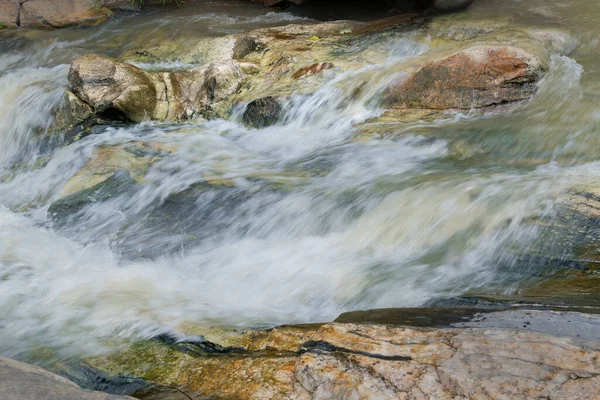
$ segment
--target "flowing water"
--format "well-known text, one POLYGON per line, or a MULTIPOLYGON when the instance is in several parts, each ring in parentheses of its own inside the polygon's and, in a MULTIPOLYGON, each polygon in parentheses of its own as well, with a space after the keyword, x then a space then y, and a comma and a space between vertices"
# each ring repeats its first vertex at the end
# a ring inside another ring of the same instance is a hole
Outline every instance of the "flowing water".
POLYGON ((552 56, 550 70, 531 101, 517 110, 480 116, 465 114, 432 123, 402 124, 401 134, 374 140, 354 141, 358 124, 378 115, 376 96, 392 78, 386 66, 430 51, 428 45, 405 38, 387 44, 388 65, 372 65, 336 76, 312 95, 294 96, 286 106, 284 122, 262 130, 248 130, 235 119, 185 125, 144 123, 130 126, 103 126, 92 135, 65 146, 39 139, 36 132, 52 123, 51 111, 67 86, 68 63, 77 55, 91 53, 114 57, 146 40, 184 35, 209 37, 300 21, 290 13, 276 13, 244 3, 212 2, 190 9, 120 17, 99 27, 42 32, 0 32, 0 354, 23 357, 36 348, 52 348, 62 356, 98 354, 113 345, 118 338, 146 337, 187 324, 247 327, 330 320, 343 311, 371 308, 421 306, 429 301, 472 293, 517 293, 522 284, 551 275, 560 265, 522 260, 524 251, 541 243, 541 228, 531 220, 556 214, 556 197, 574 185, 600 183, 600 9, 594 0, 476 1, 470 12, 483 18, 508 19, 536 27, 548 24, 571 34, 574 52, 552 56), (176 149, 149 168, 143 183, 107 200, 94 202, 60 225, 53 222, 47 210, 66 184, 96 149, 130 142, 164 143, 176 149), (346 101, 363 74, 370 76, 369 88, 358 100, 346 101))

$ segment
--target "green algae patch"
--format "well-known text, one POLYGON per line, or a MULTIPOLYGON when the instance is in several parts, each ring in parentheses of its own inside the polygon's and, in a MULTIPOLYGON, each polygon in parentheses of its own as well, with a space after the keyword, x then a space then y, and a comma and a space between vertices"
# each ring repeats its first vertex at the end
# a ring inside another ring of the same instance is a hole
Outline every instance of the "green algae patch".
POLYGON ((123 375, 134 376, 158 383, 166 383, 175 381, 180 370, 187 361, 191 360, 191 356, 154 341, 144 341, 133 344, 126 350, 107 356, 93 358, 86 361, 87 365, 112 375, 123 375))

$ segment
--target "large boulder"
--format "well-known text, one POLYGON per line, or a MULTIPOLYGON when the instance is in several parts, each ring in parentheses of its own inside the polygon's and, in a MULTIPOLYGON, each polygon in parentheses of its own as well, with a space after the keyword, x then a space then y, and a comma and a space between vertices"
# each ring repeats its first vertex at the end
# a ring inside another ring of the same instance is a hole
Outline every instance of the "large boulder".
POLYGON ((147 72, 131 64, 114 61, 94 55, 85 55, 74 60, 69 71, 69 82, 73 93, 83 102, 90 106, 95 114, 104 118, 136 122, 147 120, 172 121, 179 121, 202 117, 225 116, 232 110, 231 98, 240 88, 246 75, 247 64, 234 61, 210 63, 202 67, 187 70, 167 72, 147 72))
POLYGON ((154 82, 146 72, 130 64, 117 62, 94 55, 85 55, 74 60, 70 69, 68 79, 74 93, 82 100, 93 108, 96 113, 138 122, 152 118, 156 105, 156 91, 154 82))
POLYGON ((0 24, 9 27, 59 28, 68 26, 79 25, 94 25, 104 21, 111 15, 111 11, 100 1, 90 0, 0 0, 0 24))
POLYGON ((542 77, 543 65, 538 57, 517 47, 507 46, 476 45, 442 59, 429 62, 407 78, 403 76, 390 86, 385 96, 384 102, 387 106, 397 108, 454 109, 464 109, 479 108, 527 99, 534 93, 536 82, 542 77))
POLYGON ((249 331, 239 334, 216 334, 221 345, 200 341, 160 343, 156 341, 135 345, 130 351, 88 361, 92 366, 110 373, 137 376, 169 386, 177 386, 187 393, 219 398, 262 399, 286 398, 297 399, 445 399, 470 398, 503 399, 524 397, 556 399, 595 398, 600 387, 600 317, 578 313, 525 310, 498 311, 466 309, 446 310, 427 309, 401 310, 368 311, 343 315, 334 323, 281 327, 265 331, 249 331))
POLYGON ((118 400, 134 399, 132 397, 112 395, 104 393, 91 391, 82 389, 74 383, 62 377, 45 370, 39 367, 2 357, 0 357, 0 398, 8 400, 118 400))
POLYGON ((0 26, 5 26, 11 28, 42 28, 46 29, 61 28, 72 26, 92 26, 103 22, 112 16, 112 10, 138 11, 147 6, 163 6, 162 0, 147 0, 143 1, 121 0, 0 0, 0 26))

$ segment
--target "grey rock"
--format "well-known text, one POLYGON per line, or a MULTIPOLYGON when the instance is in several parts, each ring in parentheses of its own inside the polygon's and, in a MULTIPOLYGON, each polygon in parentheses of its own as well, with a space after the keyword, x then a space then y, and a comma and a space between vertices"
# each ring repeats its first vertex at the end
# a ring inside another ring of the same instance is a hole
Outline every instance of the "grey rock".
POLYGON ((242 117, 243 123, 247 126, 255 128, 263 128, 277 123, 280 117, 282 109, 281 105, 278 100, 273 97, 270 96, 252 101, 247 107, 242 117))
POLYGON ((81 388, 74 383, 62 377, 45 370, 42 368, 21 362, 6 358, 0 356, 0 399, 7 400, 119 400, 133 399, 132 397, 111 395, 105 393, 89 391, 81 388))
POLYGON ((58 105, 53 111, 54 117, 54 121, 52 125, 49 129, 49 134, 52 135, 62 133, 72 133, 81 130, 93 116, 94 114, 93 108, 84 102, 72 92, 68 90, 65 90, 63 97, 58 105))
POLYGON ((453 327, 464 328, 509 329, 538 332, 555 337, 565 337, 590 341, 600 342, 600 318, 596 315, 573 312, 552 312, 536 310, 506 310, 506 311, 487 313, 481 313, 475 314, 471 320, 467 322, 459 322, 452 324, 453 327))
POLYGON ((261 49, 263 45, 251 36, 244 36, 235 41, 233 52, 233 59, 243 59, 248 55, 252 53, 261 49))

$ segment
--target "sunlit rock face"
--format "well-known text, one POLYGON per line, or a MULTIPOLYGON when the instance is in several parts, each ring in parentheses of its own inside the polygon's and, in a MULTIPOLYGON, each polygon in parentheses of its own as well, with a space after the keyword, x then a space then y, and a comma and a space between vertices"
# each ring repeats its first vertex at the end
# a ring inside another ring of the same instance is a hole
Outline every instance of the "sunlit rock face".
POLYGON ((385 102, 395 108, 456 109, 469 109, 501 104, 526 99, 535 92, 535 83, 542 77, 542 63, 538 58, 518 48, 507 46, 480 46, 472 47, 443 59, 429 62, 407 79, 391 85, 385 102))
POLYGON ((251 399, 289 398, 294 399, 431 399, 482 398, 493 399, 518 398, 526 392, 528 397, 557 399, 594 397, 600 385, 598 317, 586 314, 520 310, 476 313, 467 309, 428 310, 422 308, 416 322, 420 325, 426 320, 432 326, 449 324, 451 326, 437 329, 393 325, 419 313, 391 309, 340 316, 340 320, 364 319, 385 324, 334 323, 281 327, 266 331, 248 331, 241 334, 223 335, 218 339, 231 347, 219 346, 206 342, 171 344, 152 342, 136 346, 124 353, 90 360, 90 365, 113 374, 123 373, 144 378, 165 385, 175 385, 190 395, 251 399))
POLYGON ((182 71, 158 73, 149 73, 130 64, 117 62, 93 55, 78 57, 72 64, 69 74, 69 82, 74 93, 84 102, 93 108, 95 113, 111 119, 120 119, 125 121, 140 122, 145 120, 176 121, 209 115, 210 111, 216 110, 222 101, 226 100, 240 88, 245 73, 237 61, 214 63, 198 68, 182 71))
POLYGON ((129 64, 119 63, 93 55, 77 58, 72 64, 69 74, 69 81, 74 93, 93 108, 96 113, 115 114, 115 118, 120 113, 123 118, 137 122, 148 119, 153 115, 156 104, 157 93, 152 80, 149 75, 140 69, 129 64))

